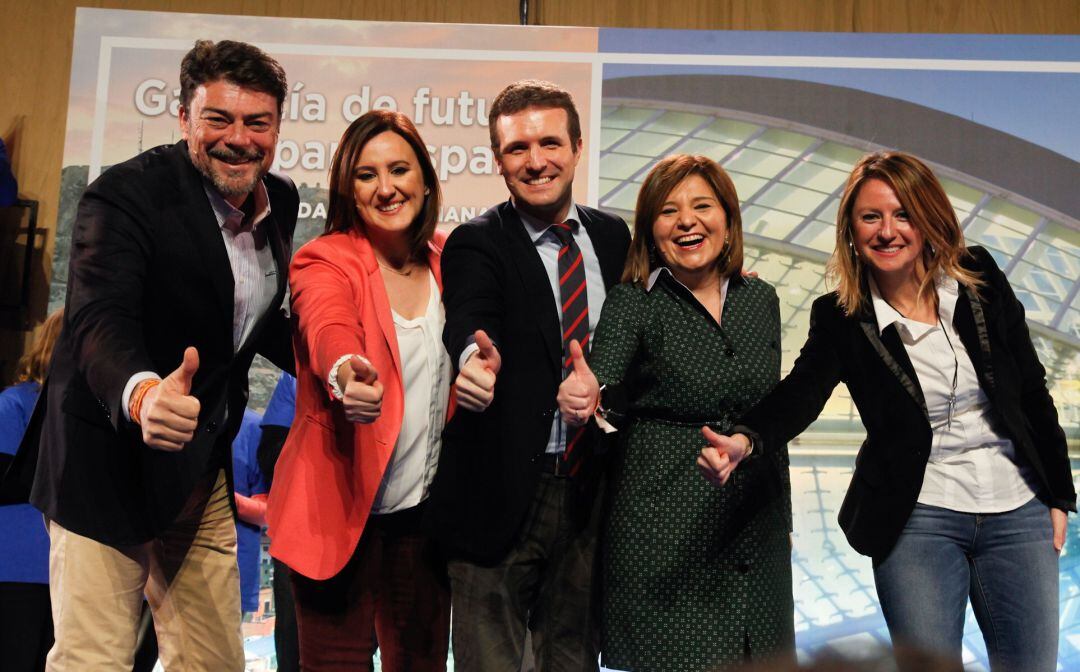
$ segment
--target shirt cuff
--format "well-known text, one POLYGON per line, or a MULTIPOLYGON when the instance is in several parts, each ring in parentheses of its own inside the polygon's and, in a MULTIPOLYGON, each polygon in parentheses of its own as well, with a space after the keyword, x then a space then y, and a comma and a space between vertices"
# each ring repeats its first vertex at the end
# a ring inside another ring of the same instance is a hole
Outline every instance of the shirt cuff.
POLYGON ((370 361, 362 355, 356 354, 345 354, 338 358, 331 367, 328 378, 328 382, 331 393, 334 398, 339 401, 343 399, 344 392, 340 387, 337 378, 337 372, 339 367, 343 364, 348 361, 354 356, 358 357, 365 363, 372 366, 370 361))
POLYGON ((471 355, 479 350, 479 346, 474 341, 473 337, 470 337, 469 341, 459 357, 458 370, 459 372, 463 367, 471 355))
POLYGON ((161 378, 157 373, 150 371, 143 371, 133 375, 126 384, 122 394, 121 405, 122 411, 125 419, 131 422, 130 411, 130 398, 136 386, 140 383, 146 380, 161 380, 161 378))

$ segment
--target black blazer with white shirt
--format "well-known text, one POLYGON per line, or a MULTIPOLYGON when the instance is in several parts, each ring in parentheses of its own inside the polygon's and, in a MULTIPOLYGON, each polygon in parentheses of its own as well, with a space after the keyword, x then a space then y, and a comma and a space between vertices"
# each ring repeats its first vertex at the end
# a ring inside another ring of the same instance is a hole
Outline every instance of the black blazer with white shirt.
POLYGON ((276 294, 238 353, 233 350, 234 279, 220 227, 208 199, 204 179, 191 163, 186 142, 158 147, 108 169, 88 187, 80 201, 73 232, 64 320, 47 378, 19 452, 4 481, 5 498, 29 495, 31 503, 67 530, 110 545, 137 544, 160 535, 174 520, 197 483, 219 466, 231 476, 230 444, 239 427, 248 398, 248 370, 256 351, 287 371, 294 369, 288 319, 281 310, 298 206, 297 190, 289 178, 272 174, 263 177, 271 212, 262 222, 276 267, 276 294), (127 381, 139 371, 153 371, 164 377, 179 366, 187 346, 197 347, 200 361, 191 392, 202 404, 195 438, 176 453, 143 445, 140 427, 125 419, 122 398, 127 381))
MULTIPOLYGON (((766 451, 789 442, 817 418, 838 382, 845 382, 868 434, 857 456, 855 470, 839 514, 839 522, 854 550, 881 559, 892 549, 916 504, 931 448, 932 434, 922 388, 894 323, 880 332, 868 298, 856 314, 846 315, 838 305, 836 292, 818 298, 812 306, 809 336, 790 374, 763 400, 739 420, 730 432, 742 432, 753 438, 756 450, 766 451)), ((960 284, 953 324, 973 364, 981 387, 992 404, 996 430, 1014 442, 1018 458, 1030 466, 1039 486, 1039 496, 1048 506, 1074 511, 1076 498, 1067 452, 1066 439, 1046 385, 1045 371, 1035 352, 1021 306, 1004 275, 985 248, 969 247, 962 266, 978 273, 985 283, 976 293, 960 284)))
MULTIPOLYGON (((532 499, 557 408, 556 394, 563 377, 561 327, 558 311, 545 267, 512 203, 506 201, 452 232, 446 244, 442 260, 446 322, 443 339, 455 368, 476 330, 483 329, 495 342, 502 360, 491 405, 480 414, 458 408, 444 431, 439 466, 432 487, 426 518, 430 532, 451 554, 479 561, 498 561, 512 545, 532 499)), ((591 239, 607 290, 617 283, 622 272, 630 239, 628 227, 620 218, 578 204, 581 224, 591 239)), ((590 498, 595 479, 581 478, 582 496, 590 498)))

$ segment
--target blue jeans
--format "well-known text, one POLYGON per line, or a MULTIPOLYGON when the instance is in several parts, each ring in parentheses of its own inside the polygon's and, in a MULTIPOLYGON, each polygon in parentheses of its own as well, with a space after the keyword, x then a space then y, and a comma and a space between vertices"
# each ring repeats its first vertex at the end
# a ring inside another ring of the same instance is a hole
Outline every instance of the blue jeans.
POLYGON ((1051 519, 1047 506, 1035 498, 1016 510, 997 514, 968 514, 918 503, 893 550, 883 559, 875 559, 874 576, 880 603, 893 643, 936 653, 960 663, 966 603, 969 597, 986 644, 991 668, 996 672, 1053 672, 1056 668, 1059 629, 1058 556, 1053 546, 1051 519))

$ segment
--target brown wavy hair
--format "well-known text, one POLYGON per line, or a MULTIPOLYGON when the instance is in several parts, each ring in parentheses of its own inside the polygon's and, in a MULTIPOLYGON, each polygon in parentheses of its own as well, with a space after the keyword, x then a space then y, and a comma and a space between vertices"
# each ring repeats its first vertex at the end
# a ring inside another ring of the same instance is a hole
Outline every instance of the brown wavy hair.
POLYGON ((47 373, 53 350, 60 332, 63 321, 63 307, 49 315, 43 323, 40 331, 30 348, 19 361, 16 373, 16 383, 32 381, 42 384, 47 373))
POLYGON ((712 159, 701 155, 675 154, 664 158, 655 165, 645 179, 638 194, 633 235, 621 281, 644 284, 652 271, 663 263, 655 244, 652 232, 653 226, 668 196, 682 181, 693 175, 699 175, 710 185, 726 216, 728 240, 717 263, 717 269, 721 278, 741 274, 743 262, 743 237, 739 204, 736 188, 729 175, 712 159))
POLYGON ((956 214, 942 186, 930 168, 915 156, 899 151, 869 153, 857 162, 850 175, 841 198, 837 216, 835 249, 827 265, 827 274, 830 281, 835 282, 839 306, 849 314, 856 313, 868 298, 867 271, 854 246, 852 209, 861 187, 870 179, 881 180, 892 189, 908 216, 908 220, 924 238, 922 260, 926 273, 920 280, 917 300, 936 302, 935 278, 944 273, 977 292, 983 283, 978 274, 961 266, 961 261, 968 253, 956 214))
POLYGON ((356 228, 362 232, 365 227, 356 210, 353 170, 363 149, 370 140, 384 132, 392 132, 400 136, 408 143, 415 153, 422 173, 424 185, 428 191, 420 213, 410 226, 410 245, 411 257, 414 261, 427 263, 427 243, 431 240, 437 224, 441 203, 441 191, 437 175, 423 140, 412 121, 403 113, 379 109, 369 111, 352 122, 343 134, 333 158, 330 170, 327 218, 324 234, 356 228))

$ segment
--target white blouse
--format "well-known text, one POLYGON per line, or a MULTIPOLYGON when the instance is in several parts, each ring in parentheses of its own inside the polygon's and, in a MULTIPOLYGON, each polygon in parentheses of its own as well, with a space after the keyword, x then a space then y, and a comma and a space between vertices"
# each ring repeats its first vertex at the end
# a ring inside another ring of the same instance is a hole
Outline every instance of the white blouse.
POLYGON ((872 278, 869 284, 879 332, 894 322, 915 371, 926 402, 933 436, 931 450, 918 502, 966 513, 998 513, 1018 508, 1035 496, 1036 481, 1029 466, 1019 460, 1012 441, 993 429, 992 405, 980 386, 973 364, 952 322, 958 297, 958 282, 953 278, 946 276, 937 283, 940 323, 932 325, 905 318, 884 300, 872 278), (956 374, 955 404, 950 417, 949 398, 956 374))
POLYGON ((437 467, 449 396, 451 365, 441 339, 445 318, 438 287, 429 271, 429 300, 423 316, 408 320, 393 311, 393 317, 400 355, 405 402, 401 430, 372 507, 372 514, 386 514, 416 506, 427 498, 437 467))

